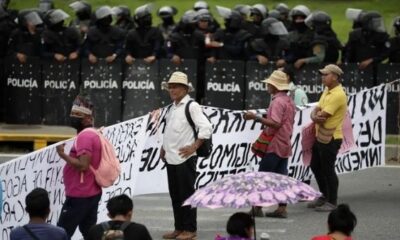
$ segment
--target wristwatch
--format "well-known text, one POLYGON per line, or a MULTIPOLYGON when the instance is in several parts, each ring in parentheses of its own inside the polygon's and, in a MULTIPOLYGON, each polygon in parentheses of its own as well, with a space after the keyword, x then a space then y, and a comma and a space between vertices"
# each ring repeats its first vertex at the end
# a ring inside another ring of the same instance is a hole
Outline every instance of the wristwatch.
POLYGON ((261 122, 262 116, 262 114, 261 113, 257 113, 255 119, 255 121, 260 122, 261 122))

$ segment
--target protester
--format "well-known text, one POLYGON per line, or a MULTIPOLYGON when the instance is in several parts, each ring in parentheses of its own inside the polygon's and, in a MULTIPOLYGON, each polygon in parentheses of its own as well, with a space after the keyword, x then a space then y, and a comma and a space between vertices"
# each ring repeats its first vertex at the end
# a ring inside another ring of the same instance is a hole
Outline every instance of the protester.
POLYGON ((316 236, 311 239, 313 240, 352 240, 351 235, 357 223, 357 219, 354 213, 352 212, 347 204, 341 204, 328 215, 327 226, 328 224, 328 233, 325 235, 316 236))
POLYGON ((248 213, 241 212, 237 212, 230 216, 230 217, 227 223, 226 230, 229 235, 230 236, 226 237, 216 236, 215 240, 252 240, 253 238, 254 229, 255 225, 254 220, 248 213))
POLYGON ((25 200, 26 210, 29 215, 29 220, 28 224, 12 229, 10 236, 11 240, 35 239, 46 240, 65 240, 69 239, 64 229, 47 223, 46 220, 50 213, 50 201, 48 193, 45 189, 41 188, 35 188, 26 196, 25 200))
POLYGON ((77 130, 78 135, 68 156, 64 151, 64 144, 58 145, 56 148, 58 154, 66 163, 63 172, 63 177, 65 188, 65 193, 66 197, 57 225, 65 229, 69 237, 72 237, 78 225, 80 231, 86 240, 90 227, 96 224, 97 218, 98 205, 102 194, 102 189, 96 182, 94 173, 89 169, 91 165, 95 170, 99 166, 101 155, 101 145, 99 137, 95 132, 89 131, 80 132, 86 128, 93 127, 94 122, 93 111, 93 106, 88 99, 78 95, 73 103, 70 115, 71 119, 71 126, 77 130))
POLYGON ((104 222, 96 225, 91 228, 87 240, 96 240, 103 239, 102 237, 113 239, 116 237, 120 237, 122 239, 131 239, 150 240, 152 239, 147 229, 144 225, 137 223, 131 221, 133 214, 133 201, 127 195, 123 194, 123 195, 116 196, 110 199, 107 204, 108 215, 111 219, 110 221, 104 222))
POLYGON ((200 105, 196 102, 191 102, 188 109, 198 132, 198 139, 194 138, 193 130, 187 119, 185 112, 186 106, 191 99, 188 93, 194 89, 188 81, 187 74, 180 72, 174 72, 171 76, 168 82, 164 85, 168 90, 172 101, 166 120, 166 126, 160 156, 162 160, 166 161, 169 191, 172 202, 175 226, 175 230, 163 235, 163 239, 176 239, 180 240, 187 239, 192 239, 196 237, 197 225, 197 213, 196 209, 189 206, 182 207, 183 202, 194 193, 194 186, 196 178, 196 168, 197 158, 196 151, 203 143, 204 139, 210 138, 212 133, 212 125, 203 113, 200 105))
MULTIPOLYGON (((273 172, 285 175, 288 175, 288 158, 292 153, 290 142, 291 134, 292 136, 295 113, 295 106, 292 98, 288 96, 289 86, 287 75, 282 71, 276 70, 265 80, 263 82, 267 83, 268 92, 272 95, 272 100, 268 108, 266 117, 264 117, 260 114, 256 114, 252 112, 245 112, 244 117, 247 121, 253 119, 263 124, 265 128, 263 130, 266 135, 270 137, 270 143, 260 163, 259 171, 269 172, 273 172)), ((266 217, 287 218, 286 203, 280 203, 277 209, 270 213, 266 213, 266 217)), ((262 207, 255 207, 255 215, 260 217, 263 216, 262 207)))
POLYGON ((281 70, 287 74, 290 90, 289 88, 288 94, 293 100, 296 106, 305 106, 309 101, 308 97, 305 91, 297 85, 295 83, 293 66, 289 65, 286 65, 286 66, 280 69, 281 70))
POLYGON ((311 118, 316 127, 316 140, 313 146, 310 166, 317 182, 320 191, 323 195, 315 201, 308 204, 308 208, 315 208, 316 211, 330 211, 336 209, 338 188, 338 178, 335 169, 336 156, 341 145, 343 136, 342 130, 342 126, 347 110, 347 98, 343 88, 340 82, 343 72, 337 65, 330 64, 319 70, 322 76, 322 83, 326 87, 317 105, 311 113, 311 118))

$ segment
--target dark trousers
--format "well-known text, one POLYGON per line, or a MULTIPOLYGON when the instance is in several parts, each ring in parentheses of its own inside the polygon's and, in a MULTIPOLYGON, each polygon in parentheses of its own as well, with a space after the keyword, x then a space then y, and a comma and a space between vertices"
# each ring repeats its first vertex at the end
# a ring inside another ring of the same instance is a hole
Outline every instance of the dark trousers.
POLYGON ((193 194, 195 190, 194 186, 197 174, 196 173, 196 168, 197 156, 193 156, 185 161, 183 164, 175 165, 167 164, 167 171, 169 190, 170 195, 172 203, 174 217, 175 223, 175 230, 186 231, 194 232, 197 231, 197 209, 190 206, 182 206, 183 202, 193 194))
POLYGON ((65 229, 69 238, 73 238, 72 237, 75 231, 78 226, 80 231, 85 240, 87 238, 89 230, 92 226, 96 224, 97 220, 97 214, 99 202, 101 198, 101 194, 95 196, 84 198, 69 197, 67 196, 62 208, 62 210, 58 221, 57 226, 61 227, 65 229))
POLYGON ((336 140, 332 139, 328 144, 321 143, 317 141, 314 143, 312 151, 312 157, 310 165, 312 171, 314 175, 318 185, 320 191, 329 203, 336 205, 337 203, 337 197, 339 181, 335 169, 335 165, 336 157, 342 141, 340 138, 336 140))
MULTIPOLYGON (((287 170, 288 162, 288 158, 282 158, 276 154, 272 152, 265 154, 260 163, 259 170, 261 172, 271 172, 278 173, 284 175, 288 175, 288 168, 287 170)), ((285 206, 288 204, 284 203, 279 203, 279 206, 285 206)))

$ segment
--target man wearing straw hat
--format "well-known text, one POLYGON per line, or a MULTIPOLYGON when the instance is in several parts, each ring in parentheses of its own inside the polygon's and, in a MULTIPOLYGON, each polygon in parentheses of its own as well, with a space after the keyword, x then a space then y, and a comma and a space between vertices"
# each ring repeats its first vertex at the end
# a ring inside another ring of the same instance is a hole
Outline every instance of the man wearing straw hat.
POLYGON ((316 140, 313 146, 310 166, 318 185, 319 189, 323 196, 313 202, 308 204, 308 208, 315 208, 316 211, 330 211, 336 209, 338 188, 338 178, 335 169, 336 156, 341 145, 343 136, 342 130, 342 126, 347 110, 347 97, 340 82, 343 71, 336 65, 330 64, 319 70, 322 76, 322 82, 326 87, 317 105, 311 114, 311 118, 316 126, 316 140))
MULTIPOLYGON (((263 124, 265 135, 270 137, 268 148, 262 154, 263 156, 259 167, 259 171, 269 172, 273 172, 285 175, 288 175, 288 159, 292 154, 290 138, 292 134, 295 114, 295 105, 291 97, 286 94, 290 89, 288 78, 286 73, 280 70, 276 70, 266 80, 262 80, 267 84, 267 90, 272 96, 272 100, 268 108, 267 114, 265 117, 260 114, 256 114, 251 112, 245 112, 244 117, 246 120, 253 119, 263 124)), ((275 211, 265 214, 266 217, 283 218, 287 218, 286 203, 280 203, 278 207, 275 211)), ((259 217, 263 217, 263 213, 261 207, 255 207, 255 215, 259 217)))
POLYGON ((187 74, 180 72, 174 72, 167 83, 163 83, 163 87, 167 89, 173 102, 166 117, 166 124, 160 156, 162 160, 166 161, 169 190, 172 203, 174 218, 174 231, 164 234, 162 239, 192 239, 196 237, 197 225, 197 213, 196 209, 189 206, 182 207, 183 202, 195 192, 194 186, 196 178, 196 168, 197 158, 196 151, 203 143, 204 139, 210 138, 212 133, 212 125, 202 111, 201 107, 198 103, 193 101, 189 106, 189 112, 191 117, 198 132, 198 138, 195 140, 193 130, 186 117, 185 112, 186 106, 191 99, 188 93, 194 89, 188 81, 187 74))

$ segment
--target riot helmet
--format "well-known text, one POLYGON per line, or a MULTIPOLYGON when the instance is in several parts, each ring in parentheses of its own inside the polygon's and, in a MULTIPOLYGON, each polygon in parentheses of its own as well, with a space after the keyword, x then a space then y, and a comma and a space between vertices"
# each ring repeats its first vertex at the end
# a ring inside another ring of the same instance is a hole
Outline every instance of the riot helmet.
POLYGON ((59 24, 65 22, 63 21, 70 17, 67 13, 60 9, 56 9, 54 10, 50 10, 46 15, 46 19, 48 23, 50 26, 59 24))
POLYGON ((269 12, 268 17, 274 18, 279 20, 281 19, 281 15, 279 11, 275 9, 274 9, 270 11, 269 12))
POLYGON ((394 33, 396 36, 400 36, 400 16, 399 16, 395 18, 393 22, 393 25, 394 33))
POLYGON ((195 20, 198 22, 199 21, 206 21, 210 22, 212 19, 212 17, 208 9, 201 9, 197 11, 196 14, 195 20))
POLYGON ((250 10, 250 15, 253 19, 253 22, 257 23, 261 23, 262 20, 267 17, 268 13, 268 9, 262 4, 256 4, 252 6, 250 10))
POLYGON ((280 3, 275 6, 275 10, 276 10, 281 14, 287 16, 288 16, 290 10, 288 6, 284 3, 280 3))
POLYGON ((0 0, 0 6, 5 10, 7 10, 10 0, 0 0))
POLYGON ((362 29, 366 31, 377 32, 383 32, 387 31, 385 29, 384 21, 382 17, 378 12, 374 11, 370 11, 361 16, 360 22, 361 22, 362 29))
POLYGON ((264 19, 261 24, 261 32, 262 36, 274 35, 275 36, 287 35, 288 33, 287 29, 286 28, 283 23, 275 18, 271 17, 267 17, 269 18, 264 19))
POLYGON ((29 25, 37 26, 43 23, 43 22, 40 16, 37 11, 38 10, 30 9, 26 9, 19 12, 17 20, 18 20, 18 24, 22 27, 26 27, 29 25))
POLYGON ((301 16, 305 19, 309 14, 310 16, 310 12, 309 8, 304 5, 297 5, 289 12, 289 16, 292 18, 293 22, 297 16, 301 16))
POLYGON ((45 13, 46 13, 50 10, 54 9, 54 5, 53 0, 40 0, 38 7, 40 12, 45 13))
POLYGON ((152 4, 145 4, 135 9, 134 18, 134 19, 138 25, 138 27, 145 28, 151 27, 152 23, 152 14, 151 16, 152 8, 152 4))
POLYGON ((107 6, 100 6, 95 12, 96 21, 96 25, 101 28, 107 28, 111 25, 113 12, 111 7, 107 6))
POLYGON ((220 16, 224 18, 225 23, 225 28, 229 31, 240 29, 242 22, 242 18, 239 12, 230 9, 225 7, 220 6, 216 6, 218 12, 220 16))
POLYGON ((157 15, 158 16, 163 19, 165 18, 169 18, 172 17, 177 14, 178 10, 175 7, 171 6, 164 6, 162 7, 158 10, 157 15))
POLYGON ((121 5, 120 6, 116 6, 112 8, 113 14, 118 18, 122 18, 127 19, 125 18, 130 18, 131 14, 130 10, 127 6, 121 5))
POLYGON ((311 13, 304 21, 307 26, 312 29, 314 29, 318 32, 328 29, 330 29, 332 20, 330 16, 325 12, 321 11, 316 11, 312 13, 311 13))
POLYGON ((251 10, 251 6, 249 5, 237 4, 239 5, 237 5, 232 9, 238 12, 245 18, 247 18, 250 14, 251 10))
POLYGON ((351 8, 347 8, 346 11, 345 16, 346 14, 346 18, 352 21, 353 21, 352 29, 361 28, 361 20, 362 16, 366 13, 366 11, 359 9, 351 8))
POLYGON ((79 20, 86 20, 91 18, 92 10, 91 5, 88 3, 84 1, 76 1, 72 3, 68 6, 72 8, 79 20))
POLYGON ((182 30, 184 34, 190 34, 194 31, 195 27, 196 19, 196 15, 197 15, 196 11, 192 10, 187 10, 183 15, 180 21, 179 26, 180 24, 180 29, 182 30))
POLYGON ((204 1, 199 1, 195 2, 195 3, 193 7, 194 10, 197 11, 201 9, 209 9, 208 3, 204 1))

